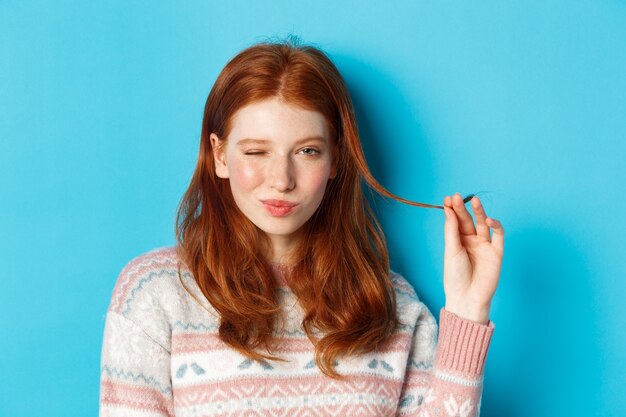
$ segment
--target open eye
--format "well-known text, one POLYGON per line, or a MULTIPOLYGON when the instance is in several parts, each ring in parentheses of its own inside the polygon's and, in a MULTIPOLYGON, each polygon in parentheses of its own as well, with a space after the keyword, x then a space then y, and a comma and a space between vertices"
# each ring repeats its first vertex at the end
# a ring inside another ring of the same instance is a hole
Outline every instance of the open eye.
POLYGON ((320 154, 320 151, 318 149, 311 147, 307 147, 302 149, 301 148, 300 152, 306 155, 315 155, 320 154))

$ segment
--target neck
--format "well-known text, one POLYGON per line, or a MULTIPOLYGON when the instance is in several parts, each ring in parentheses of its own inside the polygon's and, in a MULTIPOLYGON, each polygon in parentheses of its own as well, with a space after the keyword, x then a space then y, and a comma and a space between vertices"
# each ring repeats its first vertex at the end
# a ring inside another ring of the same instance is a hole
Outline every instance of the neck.
POLYGON ((291 256, 296 247, 298 243, 298 239, 293 236, 269 236, 270 238, 271 246, 268 251, 268 260, 273 263, 278 264, 289 264, 291 256))

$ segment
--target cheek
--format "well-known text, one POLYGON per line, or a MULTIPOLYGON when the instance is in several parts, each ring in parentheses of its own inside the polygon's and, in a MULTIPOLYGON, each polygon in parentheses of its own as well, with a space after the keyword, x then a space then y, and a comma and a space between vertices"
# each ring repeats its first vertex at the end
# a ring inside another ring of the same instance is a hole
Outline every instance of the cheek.
POLYGON ((253 164, 248 163, 244 161, 233 160, 229 167, 229 175, 231 183, 231 187, 236 187, 242 189, 250 189, 256 187, 262 180, 261 169, 253 164))
POLYGON ((311 194, 315 194, 320 200, 323 195, 326 189, 329 178, 330 170, 325 168, 313 171, 309 171, 306 176, 304 176, 306 183, 306 188, 311 194))

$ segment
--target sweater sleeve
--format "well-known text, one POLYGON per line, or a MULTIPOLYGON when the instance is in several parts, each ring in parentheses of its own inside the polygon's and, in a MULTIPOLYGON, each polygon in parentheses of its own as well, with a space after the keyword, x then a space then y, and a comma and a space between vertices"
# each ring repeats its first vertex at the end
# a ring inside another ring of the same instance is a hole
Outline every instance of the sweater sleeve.
POLYGON ((108 311, 106 320, 102 351, 100 389, 100 417, 152 417, 173 416, 172 393, 170 374, 170 352, 146 333, 143 329, 128 318, 114 311, 108 311))
POLYGON ((421 417, 436 416, 473 417, 479 415, 485 362, 494 327, 493 322, 484 325, 463 319, 443 309, 440 313, 439 337, 436 342, 437 327, 436 322, 428 310, 424 309, 426 317, 418 321, 414 332, 412 345, 399 404, 398 416, 414 416, 421 417))

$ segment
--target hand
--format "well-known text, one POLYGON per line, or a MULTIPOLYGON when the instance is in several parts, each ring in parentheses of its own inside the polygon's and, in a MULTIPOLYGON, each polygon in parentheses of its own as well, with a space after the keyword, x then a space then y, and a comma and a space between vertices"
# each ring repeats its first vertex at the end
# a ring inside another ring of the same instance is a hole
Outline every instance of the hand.
POLYGON ((504 249, 504 230, 500 222, 487 216, 478 197, 473 197, 470 202, 476 219, 476 226, 464 204, 460 194, 456 193, 453 197, 446 196, 444 200, 444 211, 446 218, 444 228, 445 247, 444 256, 444 290, 446 297, 446 310, 466 319, 485 324, 489 319, 491 301, 498 284, 504 249), (493 236, 490 235, 490 228, 493 228, 493 236))

